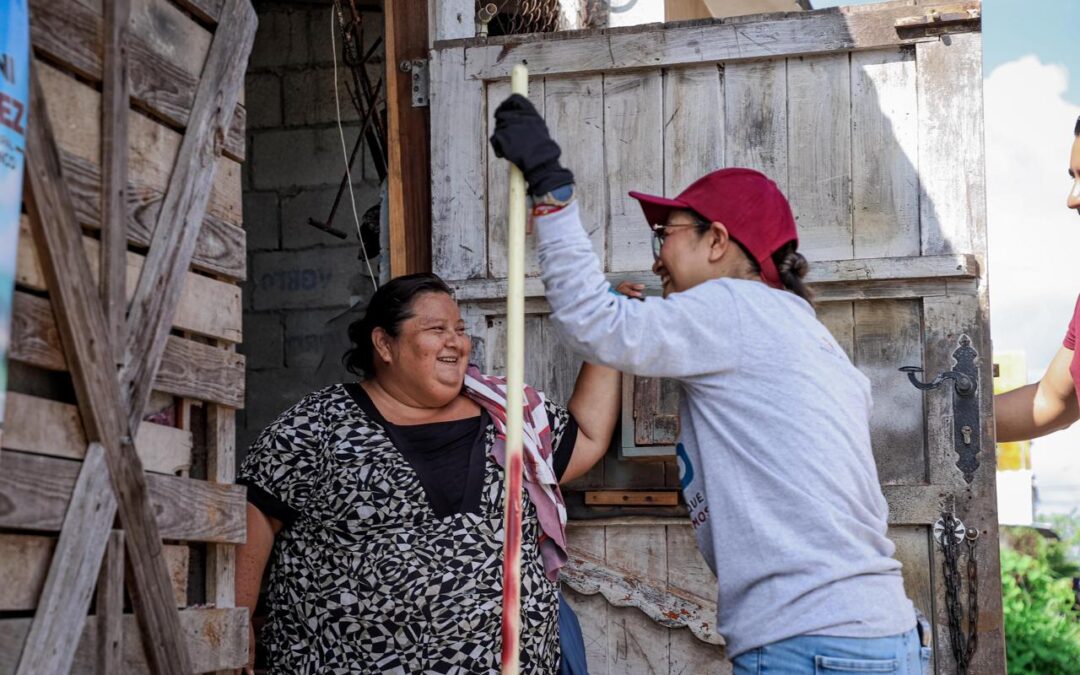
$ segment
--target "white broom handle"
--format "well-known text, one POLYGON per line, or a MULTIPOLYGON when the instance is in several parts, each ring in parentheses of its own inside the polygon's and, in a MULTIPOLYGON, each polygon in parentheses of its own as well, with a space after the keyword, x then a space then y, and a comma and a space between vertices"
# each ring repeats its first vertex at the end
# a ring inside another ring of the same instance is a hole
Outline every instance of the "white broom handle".
MULTIPOLYGON (((524 176, 516 166, 511 165, 509 185, 507 332, 507 418, 505 480, 505 513, 502 671, 502 675, 518 675, 520 660, 520 628, 521 586, 520 582, 523 425, 524 351, 524 300, 526 205, 526 188, 524 176)), ((513 66, 510 87, 513 93, 528 97, 528 70, 523 64, 513 66)))

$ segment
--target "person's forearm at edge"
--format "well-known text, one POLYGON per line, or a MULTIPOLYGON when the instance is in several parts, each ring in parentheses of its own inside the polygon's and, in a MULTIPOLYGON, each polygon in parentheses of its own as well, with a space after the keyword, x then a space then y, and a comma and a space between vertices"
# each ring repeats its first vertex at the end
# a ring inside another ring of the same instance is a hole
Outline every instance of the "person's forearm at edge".
POLYGON ((621 377, 619 372, 613 369, 588 363, 583 363, 576 382, 574 390, 567 407, 578 425, 578 436, 571 459, 561 479, 561 483, 566 483, 583 475, 603 458, 609 446, 621 406, 621 377))
POLYGON ((1028 440, 1041 437, 1068 427, 1080 418, 1080 405, 1069 369, 1074 354, 1072 350, 1062 348, 1054 358, 1042 379, 1037 383, 995 396, 995 417, 998 443, 1028 440))
POLYGON ((248 665, 242 672, 253 672, 255 652, 254 628, 252 624, 253 616, 257 604, 264 571, 272 550, 275 535, 282 529, 282 522, 267 516, 249 502, 246 511, 247 533, 246 541, 237 547, 236 558, 236 606, 247 608, 249 623, 249 644, 248 665))

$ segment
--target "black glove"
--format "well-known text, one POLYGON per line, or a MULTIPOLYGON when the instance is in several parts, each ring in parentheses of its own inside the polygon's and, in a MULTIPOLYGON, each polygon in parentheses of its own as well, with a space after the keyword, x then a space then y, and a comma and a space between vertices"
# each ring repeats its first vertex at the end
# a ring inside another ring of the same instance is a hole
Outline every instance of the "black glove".
POLYGON ((521 169, 529 186, 529 192, 535 196, 545 195, 556 188, 574 183, 573 174, 559 164, 561 149, 551 137, 543 119, 530 101, 519 94, 513 94, 500 104, 495 113, 495 130, 490 140, 496 156, 507 159, 521 169))

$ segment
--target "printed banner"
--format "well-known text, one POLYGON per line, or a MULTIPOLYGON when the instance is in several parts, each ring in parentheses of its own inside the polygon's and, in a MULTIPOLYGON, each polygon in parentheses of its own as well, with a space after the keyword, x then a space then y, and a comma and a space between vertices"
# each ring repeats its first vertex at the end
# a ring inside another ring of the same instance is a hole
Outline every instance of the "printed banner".
POLYGON ((16 257, 21 207, 24 165, 25 135, 29 105, 29 62, 30 54, 27 0, 0 0, 0 440, 3 436, 4 422, 4 401, 7 388, 7 357, 10 340, 12 305, 16 269, 16 257))

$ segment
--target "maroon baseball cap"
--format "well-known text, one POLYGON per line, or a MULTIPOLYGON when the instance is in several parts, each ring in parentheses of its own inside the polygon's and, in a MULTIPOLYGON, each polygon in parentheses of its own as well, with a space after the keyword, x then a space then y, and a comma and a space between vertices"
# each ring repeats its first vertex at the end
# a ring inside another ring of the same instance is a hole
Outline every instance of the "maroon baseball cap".
POLYGON ((712 172, 697 180, 673 199, 630 191, 630 196, 639 200, 649 225, 664 225, 671 210, 692 210, 711 222, 719 222, 726 226, 732 237, 756 259, 762 271, 762 278, 773 287, 783 288, 772 255, 789 242, 798 242, 795 220, 788 201, 774 182, 760 172, 744 168, 726 168, 712 172))

